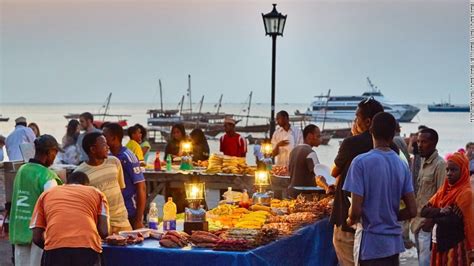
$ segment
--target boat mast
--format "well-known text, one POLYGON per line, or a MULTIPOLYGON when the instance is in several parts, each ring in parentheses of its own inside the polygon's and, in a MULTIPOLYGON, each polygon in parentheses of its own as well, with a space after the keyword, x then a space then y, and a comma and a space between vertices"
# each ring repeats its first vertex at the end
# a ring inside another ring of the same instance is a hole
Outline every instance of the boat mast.
POLYGON ((372 90, 372 92, 378 92, 377 90, 377 86, 374 85, 371 81, 369 77, 367 77, 367 79, 369 86, 372 90))
MULTIPOLYGON (((326 103, 324 111, 323 123, 322 127, 321 132, 324 131, 325 124, 327 112, 328 105, 331 89, 328 90, 328 91, 326 103)), ((369 81, 370 83, 370 80, 369 81)))
POLYGON ((204 99, 204 95, 203 95, 200 102, 199 111, 198 113, 199 115, 200 116, 203 104, 204 99))
POLYGON ((163 107, 162 92, 162 86, 160 78, 159 80, 159 84, 160 94, 160 99, 161 111, 163 114, 163 107))
POLYGON ((188 93, 189 99, 190 109, 190 113, 192 113, 192 105, 191 90, 191 77, 189 73, 188 75, 188 93))
POLYGON ((252 96, 253 92, 251 90, 249 97, 249 103, 247 109, 246 125, 247 126, 248 126, 248 122, 250 114, 250 110, 251 106, 252 96))
POLYGON ((180 114, 182 114, 184 101, 185 96, 183 94, 181 100, 179 104, 180 108, 180 114))
POLYGON ((109 93, 108 97, 107 97, 104 111, 103 116, 103 121, 105 121, 105 117, 106 117, 108 111, 111 98, 112 94, 113 93, 109 93))
POLYGON ((221 94, 218 102, 216 115, 219 114, 220 108, 221 108, 221 104, 223 96, 223 94, 221 94))

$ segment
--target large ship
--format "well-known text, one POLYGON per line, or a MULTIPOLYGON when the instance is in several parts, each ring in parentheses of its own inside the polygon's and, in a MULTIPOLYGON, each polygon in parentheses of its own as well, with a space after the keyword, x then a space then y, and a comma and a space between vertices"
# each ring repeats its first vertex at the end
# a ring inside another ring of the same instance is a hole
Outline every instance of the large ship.
POLYGON ((334 96, 326 95, 316 96, 316 100, 312 102, 310 108, 306 111, 306 115, 311 116, 313 121, 323 121, 321 120, 336 122, 345 122, 354 120, 357 106, 362 100, 366 99, 373 98, 380 102, 383 106, 385 111, 390 113, 400 122, 410 122, 418 113, 420 109, 412 105, 392 102, 388 101, 372 82, 368 76, 367 79, 370 89, 372 90, 364 92, 361 96, 334 96))

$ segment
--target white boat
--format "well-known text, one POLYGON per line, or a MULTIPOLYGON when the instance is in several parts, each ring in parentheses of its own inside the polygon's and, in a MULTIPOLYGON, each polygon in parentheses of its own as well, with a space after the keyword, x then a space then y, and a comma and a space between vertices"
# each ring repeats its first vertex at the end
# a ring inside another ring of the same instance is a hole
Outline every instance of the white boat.
POLYGON ((327 95, 315 96, 316 100, 312 102, 305 114, 311 117, 313 121, 322 121, 326 115, 325 120, 335 122, 350 121, 354 120, 357 107, 360 101, 372 97, 383 105, 385 111, 390 113, 400 122, 410 122, 418 113, 420 109, 412 105, 400 103, 397 103, 386 100, 381 91, 376 88, 372 83, 368 76, 367 78, 368 83, 371 90, 365 92, 360 96, 331 96, 327 95))

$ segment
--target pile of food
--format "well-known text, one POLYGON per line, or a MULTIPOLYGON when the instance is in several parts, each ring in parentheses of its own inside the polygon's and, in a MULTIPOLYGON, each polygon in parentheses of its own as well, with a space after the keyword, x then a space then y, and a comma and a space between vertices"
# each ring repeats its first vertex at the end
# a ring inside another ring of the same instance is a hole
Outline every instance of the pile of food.
POLYGON ((190 236, 184 232, 172 231, 167 231, 162 237, 160 241, 159 239, 160 246, 168 248, 181 248, 186 246, 190 243, 189 240, 190 236))
POLYGON ((207 170, 204 172, 209 174, 224 173, 231 174, 248 175, 253 175, 256 169, 255 167, 251 167, 247 165, 245 157, 226 156, 218 154, 211 154, 208 161, 207 166, 207 170))
POLYGON ((109 245, 120 246, 131 245, 140 243, 144 241, 144 237, 139 233, 135 235, 120 236, 122 235, 120 235, 114 234, 107 237, 106 236, 105 242, 109 245))
POLYGON ((316 200, 308 200, 300 195, 301 196, 298 196, 296 200, 293 208, 290 208, 290 212, 294 213, 297 212, 308 212, 312 213, 316 215, 317 219, 321 219, 323 217, 327 216, 331 213, 332 207, 332 198, 328 197, 324 198, 323 199, 318 201, 316 200))
POLYGON ((271 170, 272 175, 281 176, 289 176, 289 172, 287 166, 280 166, 276 165, 272 167, 272 172, 271 170))
POLYGON ((189 239, 196 247, 205 248, 214 248, 217 246, 217 242, 222 239, 216 235, 215 234, 204 231, 193 231, 191 236, 189 239))
POLYGON ((201 160, 196 161, 198 162, 193 162, 193 166, 197 167, 208 168, 208 166, 209 162, 206 160, 201 161, 201 160))

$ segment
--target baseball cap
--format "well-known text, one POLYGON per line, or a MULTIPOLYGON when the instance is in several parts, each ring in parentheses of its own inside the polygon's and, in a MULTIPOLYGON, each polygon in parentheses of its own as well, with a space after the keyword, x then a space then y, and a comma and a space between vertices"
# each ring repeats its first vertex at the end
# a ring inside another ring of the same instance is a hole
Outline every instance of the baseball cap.
POLYGON ((62 152, 63 150, 59 145, 57 141, 53 136, 46 134, 39 136, 34 142, 35 146, 35 148, 39 148, 44 150, 55 149, 62 152))
POLYGON ((15 123, 18 123, 16 124, 21 123, 26 123, 26 118, 22 116, 19 117, 15 119, 15 123))

